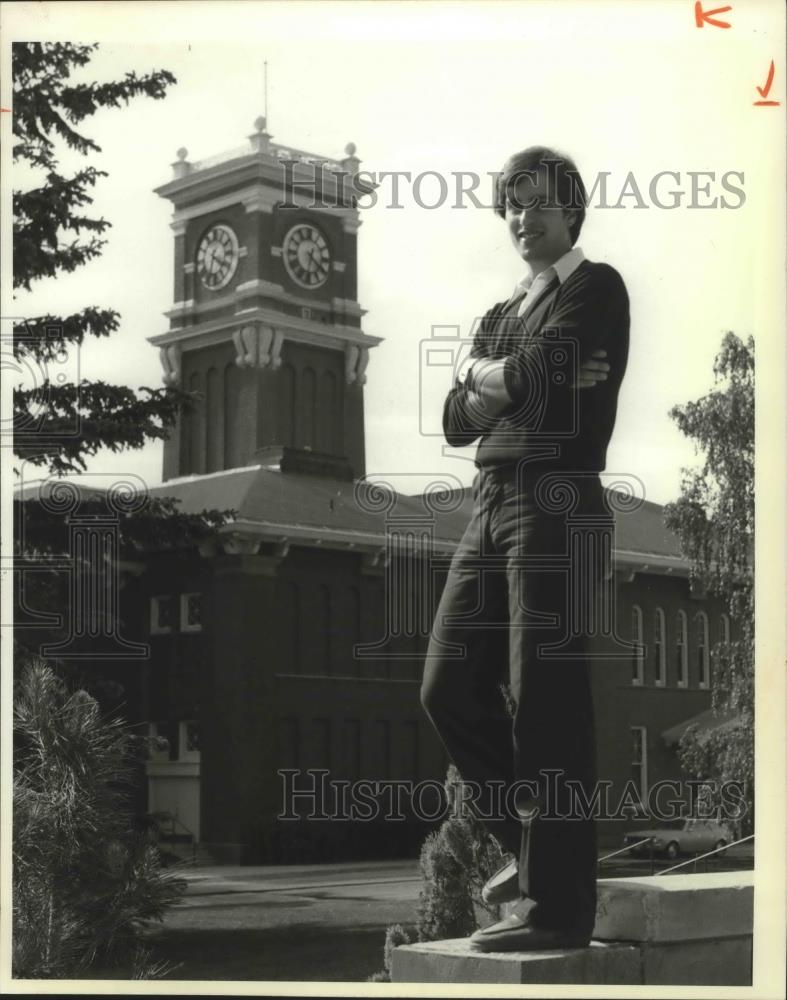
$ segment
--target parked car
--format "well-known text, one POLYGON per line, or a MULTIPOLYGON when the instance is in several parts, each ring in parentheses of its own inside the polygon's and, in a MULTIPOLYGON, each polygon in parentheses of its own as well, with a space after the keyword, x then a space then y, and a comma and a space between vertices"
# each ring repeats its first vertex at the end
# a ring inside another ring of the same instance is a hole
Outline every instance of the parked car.
POLYGON ((669 859, 675 859, 680 854, 690 854, 701 853, 725 846, 732 841, 731 831, 725 826, 712 820, 690 818, 663 822, 651 828, 627 832, 624 837, 624 846, 631 845, 630 850, 633 855, 649 855, 651 850, 656 854, 663 854, 669 859))

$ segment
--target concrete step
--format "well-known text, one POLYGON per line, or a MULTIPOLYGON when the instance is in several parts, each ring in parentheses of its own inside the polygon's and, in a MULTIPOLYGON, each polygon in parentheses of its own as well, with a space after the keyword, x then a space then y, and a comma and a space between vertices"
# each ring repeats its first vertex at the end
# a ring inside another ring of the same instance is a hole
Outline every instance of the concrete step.
POLYGON ((540 952, 511 952, 485 953, 472 950, 466 938, 399 946, 392 953, 392 982, 463 983, 567 983, 637 985, 748 986, 752 984, 753 871, 690 875, 672 875, 600 880, 594 939, 589 948, 540 952))

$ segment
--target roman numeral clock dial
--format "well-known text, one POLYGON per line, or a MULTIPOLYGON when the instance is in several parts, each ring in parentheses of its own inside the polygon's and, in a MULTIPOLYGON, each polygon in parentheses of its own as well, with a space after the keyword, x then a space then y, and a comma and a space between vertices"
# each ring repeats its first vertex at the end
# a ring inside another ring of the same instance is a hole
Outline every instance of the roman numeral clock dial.
POLYGON ((232 279, 237 269, 239 257, 239 244, 235 233, 228 225, 218 224, 211 227, 200 240, 197 253, 197 271, 203 285, 210 290, 218 290, 225 287, 232 279))
POLYGON ((312 290, 321 286, 327 281, 330 272, 331 256, 326 239, 317 227, 310 224, 301 223, 291 228, 285 236, 282 247, 282 255, 285 267, 292 280, 302 287, 312 290))

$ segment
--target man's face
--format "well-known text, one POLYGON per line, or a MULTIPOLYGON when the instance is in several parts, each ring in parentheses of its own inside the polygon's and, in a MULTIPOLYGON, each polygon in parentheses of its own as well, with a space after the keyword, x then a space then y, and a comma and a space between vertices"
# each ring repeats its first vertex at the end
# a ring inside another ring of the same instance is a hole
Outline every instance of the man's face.
POLYGON ((542 168, 530 174, 521 174, 513 179, 507 193, 505 219, 513 243, 523 260, 529 264, 533 272, 537 273, 549 266, 566 253, 572 245, 569 227, 574 221, 576 213, 559 207, 554 175, 550 176, 546 169, 542 168))

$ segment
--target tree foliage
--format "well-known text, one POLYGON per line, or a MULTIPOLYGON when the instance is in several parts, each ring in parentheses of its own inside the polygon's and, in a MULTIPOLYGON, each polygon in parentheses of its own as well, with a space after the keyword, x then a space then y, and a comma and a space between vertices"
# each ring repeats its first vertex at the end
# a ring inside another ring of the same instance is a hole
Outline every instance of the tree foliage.
MULTIPOLYGON (((14 163, 16 177, 29 181, 29 187, 13 190, 14 287, 30 291, 36 281, 74 270, 99 256, 106 242, 105 234, 112 223, 89 213, 94 185, 107 174, 89 163, 69 174, 60 167, 62 147, 84 158, 102 151, 96 141, 77 130, 82 122, 103 108, 118 108, 139 95, 161 100, 176 78, 164 69, 140 76, 131 71, 117 82, 71 82, 71 76, 89 63, 97 45, 31 42, 12 45, 14 163)), ((141 447, 147 440, 164 438, 181 408, 188 405, 191 397, 176 387, 132 389, 89 379, 63 384, 52 377, 52 363, 65 352, 77 350, 86 336, 107 337, 119 329, 120 317, 117 311, 91 304, 76 314, 33 316, 14 326, 14 352, 18 370, 33 373, 32 384, 14 392, 15 454, 60 475, 86 469, 86 459, 105 447, 114 451, 141 447)))
POLYGON ((150 923, 161 920, 167 907, 179 899, 186 884, 160 868, 157 849, 142 830, 134 829, 128 800, 136 765, 142 746, 121 721, 102 719, 97 703, 84 690, 70 691, 45 663, 32 660, 19 675, 14 700, 13 973, 17 978, 75 978, 96 967, 124 969, 128 976, 155 975, 162 967, 151 964, 143 933, 150 923))
MULTIPOLYGON (((94 260, 104 248, 110 221, 90 215, 93 188, 107 174, 89 163, 70 172, 60 166, 65 151, 78 160, 100 153, 100 146, 81 130, 82 123, 103 108, 120 108, 139 96, 162 99, 176 79, 165 69, 141 75, 128 71, 122 80, 98 83, 81 78, 98 45, 30 42, 12 45, 14 162, 14 287, 32 290, 36 282, 71 271, 94 260)), ((179 415, 193 404, 192 395, 174 387, 136 389, 99 380, 58 381, 58 361, 69 352, 78 351, 86 337, 106 338, 120 330, 121 318, 115 310, 92 304, 77 312, 60 316, 50 313, 28 317, 13 326, 16 369, 31 376, 14 390, 14 450, 17 457, 57 477, 85 471, 89 459, 105 448, 115 452, 143 447, 148 441, 165 438, 179 415)), ((194 546, 228 518, 231 512, 208 511, 183 515, 172 500, 149 497, 144 506, 118 521, 123 558, 147 549, 194 546)), ((62 554, 70 558, 67 517, 40 496, 26 495, 16 506, 16 556, 18 560, 62 554)), ((63 610, 68 586, 62 572, 45 570, 31 573, 23 566, 25 601, 32 609, 63 610)), ((80 486, 79 517, 107 515, 107 506, 99 492, 80 486)), ((36 650, 34 633, 24 632, 21 644, 31 638, 30 651, 36 650)))
POLYGON ((748 804, 753 805, 754 637, 754 380, 755 363, 753 338, 744 341, 729 331, 714 362, 715 387, 699 400, 672 408, 671 415, 682 432, 694 441, 701 462, 698 468, 683 471, 680 498, 665 509, 666 524, 678 534, 683 551, 691 562, 691 574, 700 586, 719 597, 730 612, 734 631, 729 644, 716 644, 713 659, 712 705, 715 712, 732 714, 734 722, 702 735, 690 728, 680 746, 683 765, 696 776, 717 781, 733 780, 746 782, 748 804))

